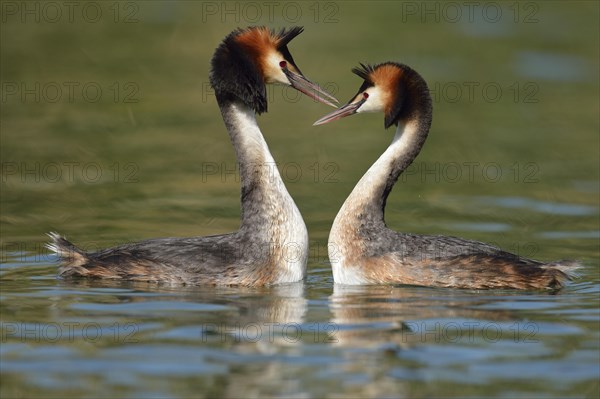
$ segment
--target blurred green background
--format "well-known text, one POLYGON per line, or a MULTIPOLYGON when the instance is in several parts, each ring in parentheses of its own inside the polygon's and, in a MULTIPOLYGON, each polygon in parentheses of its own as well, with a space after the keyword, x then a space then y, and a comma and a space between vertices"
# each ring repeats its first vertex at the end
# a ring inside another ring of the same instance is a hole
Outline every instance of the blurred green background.
MULTIPOLYGON (((434 99, 434 124, 424 150, 388 201, 388 224, 406 231, 461 234, 509 245, 530 240, 531 230, 552 230, 564 223, 558 230, 587 231, 598 221, 598 4, 594 2, 488 3, 466 7, 442 2, 304 2, 276 3, 150 2, 83 2, 70 6, 40 2, 3 2, 1 78, 2 240, 42 242, 45 231, 56 230, 82 243, 93 241, 99 245, 158 236, 200 235, 232 231, 238 227, 239 181, 230 171, 236 168, 234 154, 208 83, 209 61, 215 47, 234 27, 260 24, 275 27, 302 25, 306 31, 289 46, 303 72, 347 102, 362 82, 348 71, 359 62, 401 61, 412 66, 428 80, 434 99), (510 233, 457 231, 455 224, 508 225, 510 233), (559 210, 561 204, 582 205, 586 218, 540 210, 545 202, 559 210), (495 206, 499 198, 518 197, 515 205, 495 206)), ((309 226, 312 242, 324 244, 331 221, 350 190, 391 139, 393 131, 384 131, 381 114, 355 117, 323 127, 311 127, 312 122, 330 110, 286 87, 271 87, 269 112, 258 120, 285 179, 309 226)))

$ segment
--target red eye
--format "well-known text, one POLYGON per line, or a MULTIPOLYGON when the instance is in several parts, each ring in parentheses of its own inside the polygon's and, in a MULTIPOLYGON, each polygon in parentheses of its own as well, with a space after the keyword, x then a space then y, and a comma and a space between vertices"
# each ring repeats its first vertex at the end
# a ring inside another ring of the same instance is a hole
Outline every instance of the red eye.
POLYGON ((286 68, 287 66, 287 62, 285 61, 280 61, 279 66, 282 68, 286 68))
POLYGON ((366 99, 369 97, 369 94, 366 92, 363 93, 363 98, 366 99))

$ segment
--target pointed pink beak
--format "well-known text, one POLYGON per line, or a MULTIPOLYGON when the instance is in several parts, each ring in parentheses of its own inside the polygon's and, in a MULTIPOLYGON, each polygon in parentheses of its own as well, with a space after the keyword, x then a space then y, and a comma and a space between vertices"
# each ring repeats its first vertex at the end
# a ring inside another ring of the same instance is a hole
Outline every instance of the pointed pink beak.
POLYGON ((286 68, 283 70, 290 82, 292 87, 313 99, 320 102, 332 106, 334 108, 338 106, 332 102, 339 103, 339 101, 333 96, 316 84, 308 80, 307 78, 300 74, 295 73, 286 68))
POLYGON ((354 103, 349 103, 330 113, 324 116, 312 124, 315 126, 325 124, 342 118, 348 116, 355 114, 360 107, 364 102, 366 100, 362 99, 354 103))

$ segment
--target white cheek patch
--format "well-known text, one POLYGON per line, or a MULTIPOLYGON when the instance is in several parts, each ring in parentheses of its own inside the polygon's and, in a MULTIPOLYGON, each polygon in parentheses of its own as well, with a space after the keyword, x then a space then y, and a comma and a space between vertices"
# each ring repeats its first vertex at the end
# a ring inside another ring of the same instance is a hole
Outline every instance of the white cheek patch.
POLYGON ((385 108, 386 96, 384 92, 378 87, 374 86, 369 88, 365 91, 369 96, 366 100, 361 107, 358 108, 357 113, 368 112, 383 112, 385 108))
POLYGON ((291 85, 291 83, 287 77, 283 72, 281 67, 279 63, 284 60, 282 55, 274 51, 269 54, 264 60, 265 66, 265 81, 268 83, 281 83, 287 85, 291 85))

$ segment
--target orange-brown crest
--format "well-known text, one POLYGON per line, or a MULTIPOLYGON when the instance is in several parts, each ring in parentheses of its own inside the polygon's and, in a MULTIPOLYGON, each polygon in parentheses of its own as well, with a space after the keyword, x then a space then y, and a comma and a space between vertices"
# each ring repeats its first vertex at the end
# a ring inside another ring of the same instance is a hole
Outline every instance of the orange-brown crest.
MULTIPOLYGON (((302 28, 293 28, 289 30, 284 30, 276 32, 265 27, 253 27, 243 31, 235 37, 235 41, 246 50, 255 61, 260 68, 264 78, 268 81, 271 74, 275 72, 272 65, 269 64, 268 59, 275 54, 279 53, 283 61, 283 56, 280 50, 282 47, 286 46, 289 41, 298 34, 302 32, 302 28)), ((295 72, 298 72, 293 64, 288 61, 288 68, 295 72)))
POLYGON ((369 73, 369 80, 374 85, 380 89, 384 97, 383 99, 385 106, 385 114, 389 114, 391 111, 398 94, 399 83, 404 71, 397 66, 392 64, 384 64, 379 66, 369 73))
POLYGON ((261 59, 261 56, 277 49, 279 42, 279 37, 266 27, 257 27, 242 31, 240 34, 235 37, 235 40, 257 59, 261 59))

